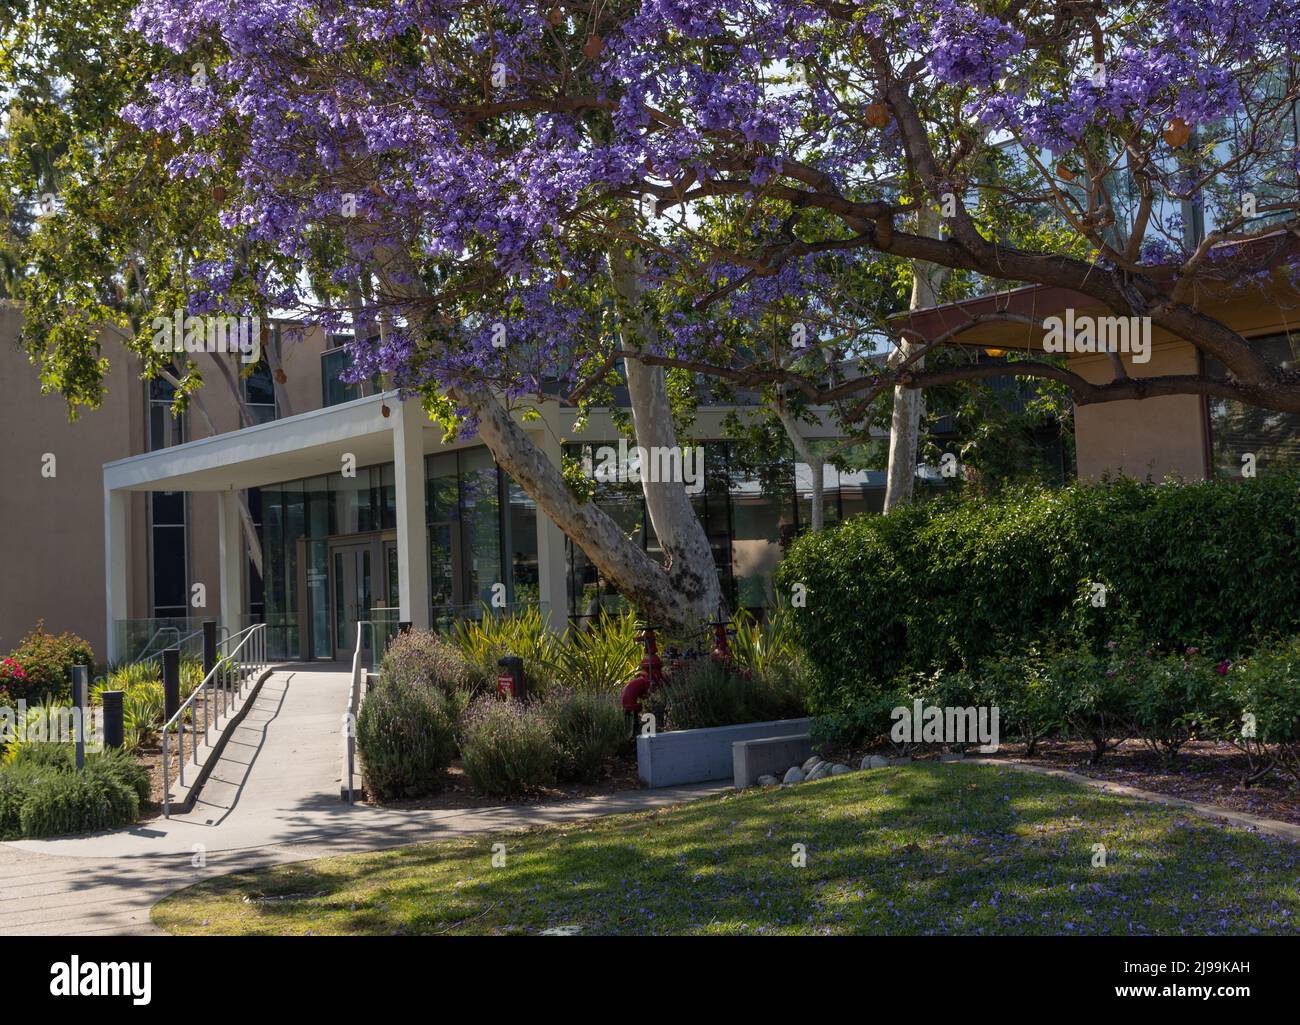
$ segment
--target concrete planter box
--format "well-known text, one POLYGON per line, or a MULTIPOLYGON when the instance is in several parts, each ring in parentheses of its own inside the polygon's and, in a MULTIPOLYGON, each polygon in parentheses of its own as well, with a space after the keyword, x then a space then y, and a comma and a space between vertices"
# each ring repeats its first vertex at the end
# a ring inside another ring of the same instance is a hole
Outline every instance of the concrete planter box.
POLYGON ((801 718, 691 730, 673 731, 637 737, 638 776, 649 788, 733 778, 733 744, 739 741, 804 734, 809 732, 811 719, 801 718))

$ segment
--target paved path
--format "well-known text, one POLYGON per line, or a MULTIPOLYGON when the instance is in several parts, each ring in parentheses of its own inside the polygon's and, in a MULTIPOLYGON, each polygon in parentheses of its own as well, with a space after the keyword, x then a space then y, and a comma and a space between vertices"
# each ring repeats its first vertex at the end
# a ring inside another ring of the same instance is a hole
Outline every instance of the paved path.
POLYGON ((0 934, 110 934, 154 932, 148 910, 164 896, 207 877, 267 865, 479 833, 504 831, 671 804, 728 789, 726 784, 703 784, 646 791, 628 791, 554 804, 473 809, 391 811, 339 800, 343 718, 350 673, 314 665, 279 669, 264 684, 243 722, 234 732, 190 814, 146 822, 129 829, 82 838, 0 843, 0 934))

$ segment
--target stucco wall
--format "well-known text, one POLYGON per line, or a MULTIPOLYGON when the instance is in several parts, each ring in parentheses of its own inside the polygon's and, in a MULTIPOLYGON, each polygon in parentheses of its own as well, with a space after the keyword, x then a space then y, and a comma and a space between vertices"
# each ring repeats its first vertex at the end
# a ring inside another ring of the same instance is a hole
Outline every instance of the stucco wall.
MULTIPOLYGON (((146 451, 145 386, 115 337, 106 334, 103 351, 110 364, 103 405, 70 424, 63 398, 41 395, 36 370, 16 347, 22 319, 19 308, 0 306, 0 536, 0 655, 7 654, 40 618, 53 633, 71 629, 90 641, 100 659, 106 652, 102 464, 146 451), (44 453, 55 455, 56 476, 47 479, 40 475, 44 453)), ((189 497, 189 580, 207 585, 209 615, 219 617, 218 516, 216 495, 195 493, 189 497)), ((317 331, 300 343, 285 347, 286 385, 295 414, 321 406, 320 352, 325 348, 323 336, 317 331)), ((132 619, 151 616, 147 503, 143 493, 131 496, 128 611, 132 619)), ((196 356, 205 378, 204 401, 219 433, 239 427, 232 395, 207 355, 196 356)), ((188 438, 199 439, 212 433, 196 408, 189 416, 188 438)))
MULTIPOLYGON (((1080 479, 1097 479, 1107 472, 1160 481, 1170 478, 1201 479, 1205 476, 1206 456, 1203 402, 1199 396, 1167 396, 1148 399, 1079 406, 1076 411, 1077 468, 1080 479)), ((1138 377, 1197 372, 1197 350, 1187 342, 1168 340, 1155 337, 1149 362, 1135 365, 1127 354, 1123 358, 1129 376, 1138 377)), ((1104 382, 1113 379, 1109 356, 1089 355, 1071 359, 1071 368, 1091 382, 1104 382)))
MULTIPOLYGON (((35 369, 16 347, 22 313, 8 305, 0 309, 0 485, 0 653, 6 653, 42 618, 50 632, 73 630, 89 640, 101 658, 105 648, 102 464, 131 454, 142 441, 141 384, 116 360, 106 380, 107 392, 101 409, 83 412, 79 420, 71 424, 63 397, 41 395, 35 369), (54 477, 42 476, 45 454, 54 456, 54 477)), ((133 501, 133 553, 141 551, 145 507, 142 495, 133 501)))

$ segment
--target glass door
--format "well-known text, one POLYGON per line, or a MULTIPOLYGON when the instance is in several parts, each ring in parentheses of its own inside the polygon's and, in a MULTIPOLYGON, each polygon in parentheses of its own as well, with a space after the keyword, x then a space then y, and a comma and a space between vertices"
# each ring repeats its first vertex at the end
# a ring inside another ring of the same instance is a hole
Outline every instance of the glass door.
MULTIPOLYGON (((331 551, 331 617, 334 630, 335 658, 349 661, 356 649, 357 623, 370 621, 373 601, 372 576, 372 546, 367 543, 332 546, 331 551)), ((373 632, 367 629, 363 636, 363 657, 369 658, 373 632)))

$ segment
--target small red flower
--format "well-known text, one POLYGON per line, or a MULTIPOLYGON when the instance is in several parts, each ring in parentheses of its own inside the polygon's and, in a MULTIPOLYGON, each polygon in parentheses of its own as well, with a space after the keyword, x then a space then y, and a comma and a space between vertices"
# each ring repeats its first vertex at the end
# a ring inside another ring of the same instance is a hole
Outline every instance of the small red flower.
POLYGON ((1215 668, 1216 672, 1222 676, 1226 676, 1233 663, 1230 660, 1224 659, 1217 664, 1215 668))

